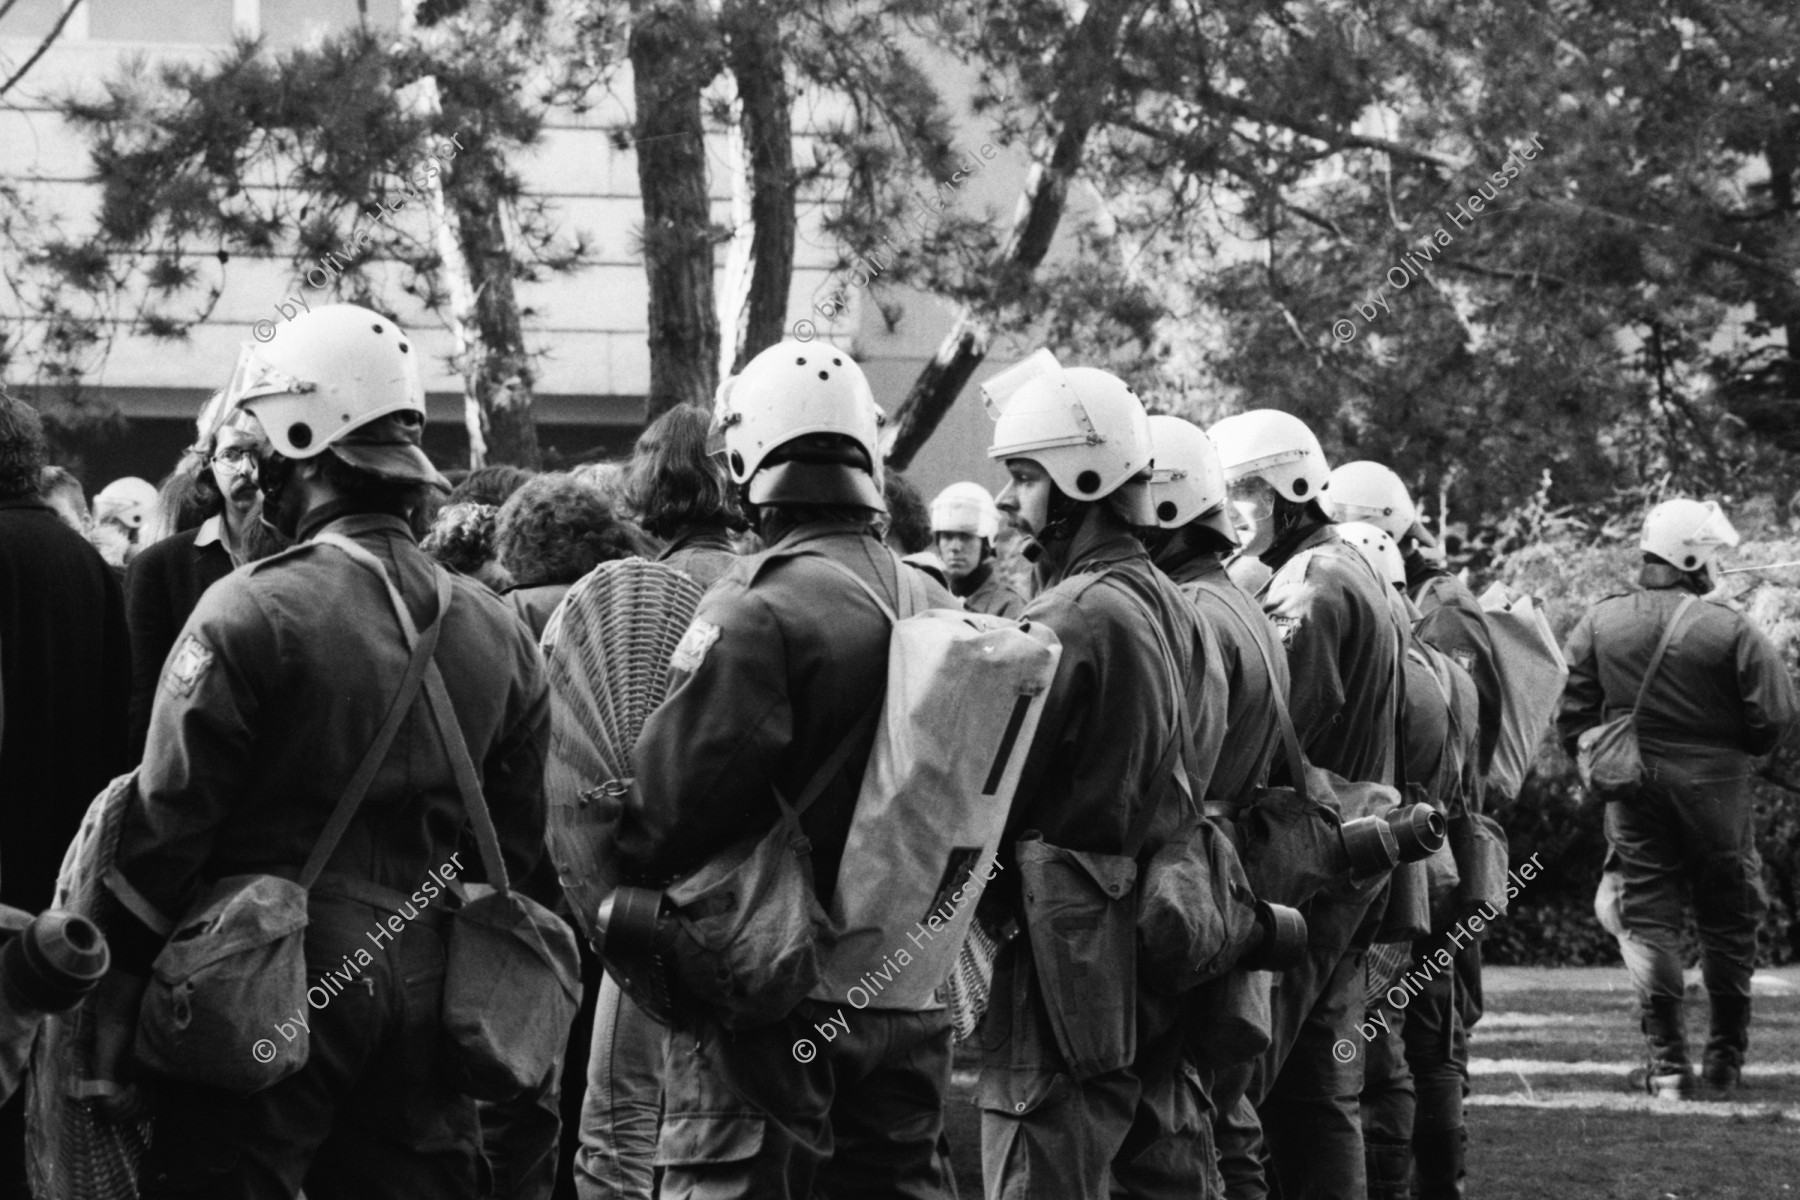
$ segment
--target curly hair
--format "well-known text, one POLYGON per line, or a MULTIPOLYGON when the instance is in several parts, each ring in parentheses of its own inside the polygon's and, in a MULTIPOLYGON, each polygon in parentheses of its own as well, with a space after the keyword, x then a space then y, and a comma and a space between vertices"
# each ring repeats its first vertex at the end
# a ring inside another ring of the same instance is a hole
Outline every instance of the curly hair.
POLYGON ((471 503, 447 503, 437 514, 430 532, 421 543, 421 548, 447 567, 464 574, 474 574, 494 557, 493 546, 497 508, 491 505, 471 503))
POLYGON ((445 503, 451 505, 464 503, 500 506, 533 476, 533 472, 516 466, 501 464, 479 468, 472 471, 454 487, 445 503))
POLYGON ((734 486, 722 463, 706 449, 711 418, 706 411, 689 403, 671 408, 643 431, 633 448, 624 496, 647 530, 661 538, 671 539, 689 527, 744 529, 747 523, 737 504, 734 486))
POLYGON ((48 447, 41 419, 36 409, 25 402, 0 393, 0 499, 11 500, 38 495, 41 474, 47 463, 48 447))
POLYGON ((499 561, 519 587, 575 582, 602 562, 646 554, 649 547, 641 531, 618 513, 606 497, 563 472, 535 476, 511 495, 496 516, 494 544, 499 561))
POLYGON ((899 472, 891 470, 885 474, 884 495, 889 515, 888 536, 892 543, 897 543, 903 555, 933 549, 934 541, 931 531, 929 509, 917 488, 899 472))

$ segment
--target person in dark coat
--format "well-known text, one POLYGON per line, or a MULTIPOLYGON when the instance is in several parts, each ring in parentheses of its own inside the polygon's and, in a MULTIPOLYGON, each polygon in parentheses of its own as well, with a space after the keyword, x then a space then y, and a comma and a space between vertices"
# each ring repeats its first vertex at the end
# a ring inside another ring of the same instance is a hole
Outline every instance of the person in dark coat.
MULTIPOLYGON (((1291 680, 1290 714, 1307 761, 1350 780, 1392 785, 1403 766, 1397 761, 1396 724, 1404 699, 1403 646, 1384 582, 1334 530, 1319 502, 1330 471, 1315 434, 1292 415, 1265 408, 1227 417, 1209 431, 1220 455, 1244 544, 1243 559, 1255 558, 1272 573, 1256 592, 1286 651, 1291 680)), ((1286 1200, 1366 1200, 1367 1177, 1359 1104, 1365 1064, 1360 1056, 1342 1062, 1332 1051, 1363 1019, 1367 952, 1384 904, 1364 889, 1344 900, 1321 893, 1304 907, 1310 943, 1305 962, 1284 973, 1273 996, 1272 1039, 1254 1090, 1272 1174, 1286 1200)))
POLYGON ((191 452, 197 457, 194 487, 202 522, 145 546, 132 560, 125 573, 126 613, 132 641, 131 750, 134 759, 142 757, 158 680, 177 635, 205 591, 236 568, 280 549, 282 539, 262 525, 255 462, 263 440, 247 413, 222 420, 222 394, 211 399, 200 417, 201 437, 191 452))
POLYGON ((960 482, 949 486, 934 499, 930 508, 930 524, 939 560, 944 566, 951 589, 969 611, 1016 619, 1024 609, 1027 601, 997 572, 998 562, 993 544, 998 532, 998 512, 987 490, 974 482, 960 482))
MULTIPOLYGON (((720 390, 719 411, 731 471, 769 549, 739 564, 706 595, 672 659, 669 697, 646 721, 632 755, 637 783, 627 800, 618 845, 629 877, 651 882, 697 867, 738 839, 772 829, 781 812, 776 795, 799 797, 819 772, 817 800, 802 814, 819 902, 829 907, 836 888, 886 682, 890 624, 873 595, 896 607, 907 570, 872 532, 883 506, 876 403, 854 361, 829 344, 785 342, 762 352, 720 390)), ((937 1199, 953 1188, 937 1149, 951 1066, 951 1025, 944 1010, 858 1010, 847 1031, 796 1050, 836 1009, 808 998, 775 1023, 732 1033, 698 1012, 669 1040, 666 1105, 656 1162, 663 1167, 662 1194, 785 1200, 819 1195, 937 1199)), ((926 582, 928 607, 952 604, 949 593, 926 582)), ((846 868, 872 872, 886 864, 868 860, 846 868)))
MULTIPOLYGON (((62 859, 90 804, 112 778, 129 768, 127 714, 132 660, 118 576, 83 537, 71 529, 38 494, 47 448, 40 417, 30 405, 0 393, 0 692, 4 698, 0 766, 0 901, 34 914, 49 906, 62 859)), ((0 1110, 0 1194, 24 1195, 22 1091, 0 1110)))
POLYGON ((1691 898, 1711 1016, 1701 1078, 1715 1094, 1737 1087, 1748 1042, 1759 924, 1767 906, 1750 789, 1756 759, 1772 752, 1792 730, 1800 711, 1781 653, 1743 613, 1707 595, 1714 590, 1713 562, 1721 546, 1737 545, 1738 535, 1716 503, 1677 498, 1660 504, 1645 517, 1639 588, 1605 597, 1579 619, 1564 648, 1570 669, 1557 726, 1567 751, 1576 757, 1583 734, 1634 709, 1645 778, 1637 786, 1603 793, 1608 850, 1595 903, 1596 916, 1617 941, 1637 998, 1650 1061, 1631 1081, 1655 1097, 1677 1101, 1696 1091, 1684 1017, 1684 911, 1691 898), (1665 636, 1669 644, 1655 674, 1644 683, 1652 659, 1665 636))

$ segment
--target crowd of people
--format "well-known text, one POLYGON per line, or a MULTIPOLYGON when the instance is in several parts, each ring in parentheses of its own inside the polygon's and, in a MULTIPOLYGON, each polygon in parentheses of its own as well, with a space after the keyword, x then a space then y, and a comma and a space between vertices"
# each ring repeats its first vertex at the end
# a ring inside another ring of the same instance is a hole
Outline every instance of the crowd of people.
MULTIPOLYGON (((999 1198, 1143 1196, 1375 1200, 1464 1197, 1469 1031, 1481 1015, 1480 942, 1462 933, 1457 830, 1497 802, 1488 774, 1509 715, 1503 650, 1393 470, 1369 461, 1330 466, 1315 434, 1293 415, 1259 408, 1203 428, 1157 415, 1117 376, 1037 355, 985 385, 1003 492, 959 482, 928 501, 881 461, 881 410, 855 361, 823 342, 771 346, 722 388, 715 412, 681 405, 649 424, 628 460, 537 474, 506 465, 442 474, 422 451, 423 390, 406 332, 368 309, 336 304, 302 314, 244 352, 230 384, 199 413, 196 442, 160 488, 129 480, 87 502, 26 403, 0 396, 1 901, 34 913, 50 906, 65 848, 108 781, 134 770, 104 881, 113 969, 93 1001, 95 1108, 115 1120, 155 1120, 138 1187, 144 1197, 551 1197, 954 1196, 944 1116, 954 1058, 977 1065, 984 1193, 999 1198), (918 1005, 844 1010, 814 992, 759 1022, 693 1001, 669 1025, 627 995, 608 945, 581 944, 582 1003, 571 1024, 504 1035, 467 1029, 456 914, 489 886, 574 920, 545 844, 554 696, 540 641, 570 589, 606 563, 658 561, 706 590, 669 664, 669 692, 638 735, 615 836, 622 881, 678 899, 680 881, 789 821, 803 839, 815 909, 829 910, 840 879, 888 880, 900 925, 929 913, 974 864, 926 864, 927 891, 909 892, 906 849, 851 840, 888 674, 891 621, 915 601, 1052 633, 1059 653, 968 941, 987 1006, 963 1046, 942 990, 918 1005), (203 1010, 268 967, 170 980, 181 943, 215 936, 264 878, 303 888, 304 925, 222 943, 211 963, 293 936, 307 984, 342 971, 324 1003, 299 1008, 308 1037, 251 1086, 236 1086, 253 1047, 216 1043, 171 1066, 165 1047, 203 1010), (1199 985, 1170 988, 1149 966, 1167 951, 1135 920, 1146 879, 1197 854, 1219 890, 1186 898, 1200 926, 1237 900, 1289 906, 1305 921, 1305 948, 1279 970, 1256 969, 1249 941, 1193 967, 1199 985), (1316 861, 1278 860, 1270 829, 1307 791, 1328 835, 1316 861), (1332 788, 1379 802, 1381 866, 1346 855, 1332 788), (472 1084, 472 1063, 538 1056, 551 1065, 503 1095, 472 1084), (1407 860, 1389 826, 1434 813, 1441 839, 1407 860)), ((1574 631, 1560 733, 1586 765, 1599 730, 1631 710, 1642 770, 1601 786, 1612 848, 1596 909, 1619 941, 1643 1008, 1649 1060, 1637 1085, 1672 1101, 1734 1088, 1745 1057, 1761 883, 1748 817, 1750 771, 1796 720, 1794 692, 1768 639, 1710 593, 1716 550, 1736 537, 1718 506, 1680 500, 1649 515, 1640 588, 1602 603, 1574 631), (1697 1076, 1685 1050, 1679 948, 1683 888, 1698 906, 1713 1030, 1697 1076)), ((19 1096, 0 1111, 0 1191, 26 1197, 29 1128, 19 1096)))

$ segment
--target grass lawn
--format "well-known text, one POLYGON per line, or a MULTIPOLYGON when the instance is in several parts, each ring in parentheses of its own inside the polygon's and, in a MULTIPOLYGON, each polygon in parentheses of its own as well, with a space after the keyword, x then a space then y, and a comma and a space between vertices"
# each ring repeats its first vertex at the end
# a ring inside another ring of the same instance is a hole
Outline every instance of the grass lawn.
MULTIPOLYGON (((1467 1115, 1470 1138, 1470 1200, 1800 1200, 1800 980, 1793 971, 1758 976, 1746 1086, 1729 1102, 1664 1103, 1625 1091, 1625 1074, 1643 1054, 1635 1007, 1621 967, 1550 972, 1490 967, 1486 1015, 1472 1036, 1472 1089, 1467 1115)), ((960 1064, 946 1121, 959 1190, 964 1199, 980 1196, 979 1117, 972 1103, 974 1077, 967 1061, 960 1064)), ((1706 1037, 1706 998, 1691 984, 1687 1029, 1696 1064, 1706 1037)))

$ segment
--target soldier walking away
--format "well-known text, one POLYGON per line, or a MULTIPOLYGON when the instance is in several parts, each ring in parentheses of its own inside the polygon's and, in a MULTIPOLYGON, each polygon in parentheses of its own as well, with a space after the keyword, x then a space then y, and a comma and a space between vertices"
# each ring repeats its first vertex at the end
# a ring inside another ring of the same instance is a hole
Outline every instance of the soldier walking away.
MULTIPOLYGON (((419 446, 425 412, 416 345, 386 317, 355 305, 328 305, 284 324, 270 343, 245 346, 226 401, 254 416, 269 440, 257 469, 265 519, 298 544, 218 582, 200 598, 162 672, 136 798, 126 810, 110 887, 130 916, 109 934, 118 967, 102 985, 99 1076, 120 1081, 129 1056, 144 975, 203 884, 237 874, 299 875, 401 690, 411 655, 390 594, 394 588, 419 629, 441 621, 435 660, 487 800, 509 874, 520 891, 552 903, 560 890, 545 870, 542 774, 549 733, 549 696, 542 663, 528 631, 484 585, 439 569, 415 544, 412 524, 428 488, 444 484, 419 446), (380 575, 343 546, 319 539, 342 538, 377 561, 380 575)), ((157 1121, 141 1195, 269 1200, 296 1196, 475 1200, 481 1178, 477 1105, 445 1081, 441 1009, 449 902, 432 879, 459 851, 468 817, 450 754, 423 699, 408 710, 357 811, 308 896, 307 979, 354 975, 326 1004, 296 1015, 310 1023, 310 1053, 299 1071, 249 1096, 163 1078, 143 1079, 157 1121), (382 921, 406 919, 398 934, 382 921)), ((251 1045, 217 1050, 252 1056, 251 1045)))
POLYGON ((1226 728, 1226 686, 1219 645, 1176 587, 1152 563, 1135 530, 1155 525, 1147 490, 1152 452, 1144 407, 1122 380, 1097 369, 1060 367, 1042 352, 987 384, 988 404, 997 421, 990 457, 1003 461, 1011 478, 997 505, 1030 544, 1040 590, 1022 615, 1055 630, 1063 650, 1002 840, 1003 872, 983 899, 982 918, 990 927, 1015 920, 1024 930, 998 954, 981 1040, 982 1160, 988 1200, 1121 1195, 1212 1195, 1213 1146, 1201 1083, 1183 1054, 1185 998, 1159 998, 1138 975, 1134 926, 1137 868, 1172 834, 1187 804, 1172 774, 1184 768, 1196 799, 1206 793, 1226 728), (1023 887, 1019 878, 1035 861, 1055 887, 1023 887))
POLYGON ((1720 547, 1737 545, 1738 535, 1717 503, 1678 499, 1657 504, 1644 521, 1639 589, 1605 597, 1581 618, 1565 644, 1570 672, 1557 725, 1572 755, 1583 733, 1636 707, 1637 740, 1644 768, 1639 786, 1604 794, 1608 850, 1594 906, 1601 922, 1616 938, 1638 999, 1650 1062, 1631 1081, 1662 1100, 1689 1098, 1697 1090, 1685 1034, 1681 951, 1684 895, 1689 890, 1700 937, 1702 977, 1710 1002, 1710 1028, 1701 1078, 1711 1093, 1728 1093, 1738 1085, 1747 1048, 1758 924, 1767 904, 1751 813, 1752 760, 1773 750, 1797 718, 1795 694, 1780 656, 1765 635, 1726 603, 1705 598, 1714 588, 1713 568, 1720 547), (1646 671, 1664 642, 1667 649, 1645 687, 1646 671))
POLYGON ((1000 521, 992 496, 980 484, 960 481, 942 490, 930 506, 930 523, 937 553, 946 570, 952 591, 969 611, 1016 619, 1025 607, 1025 599, 996 573, 995 541, 1000 521))
MULTIPOLYGON (((1290 713, 1307 760, 1352 781, 1392 784, 1396 771, 1396 722, 1402 697, 1401 646, 1385 588, 1356 550, 1341 542, 1319 502, 1330 471, 1317 438, 1299 418, 1274 410, 1256 410, 1223 419, 1209 430, 1225 472, 1246 558, 1255 558, 1273 573, 1257 592, 1286 649, 1291 681, 1290 713)), ((1362 1088, 1363 1060, 1338 1061, 1333 1045, 1350 1038, 1363 1013, 1367 955, 1384 903, 1346 903, 1320 895, 1305 907, 1310 946, 1305 962, 1279 977, 1272 998, 1272 1042, 1253 1086, 1270 1165, 1284 1200, 1365 1200, 1366 1177, 1358 1098, 1362 1088)), ((1268 1193, 1253 1187, 1231 1193, 1234 1200, 1254 1200, 1268 1193)))
MULTIPOLYGON (((898 609, 905 566, 881 543, 872 523, 884 510, 878 431, 882 417, 858 364, 828 343, 788 341, 765 350, 720 389, 717 411, 732 477, 767 551, 739 563, 707 593, 673 657, 669 697, 646 721, 633 754, 637 781, 623 814, 619 848, 629 876, 658 885, 711 859, 737 841, 773 828, 781 812, 776 795, 797 799, 820 769, 836 764, 802 817, 820 903, 828 909, 841 869, 878 870, 884 862, 842 863, 875 728, 872 715, 885 692, 891 623, 869 591, 898 609)), ((663 1168, 662 1195, 804 1199, 817 1194, 936 1199, 954 1188, 937 1151, 951 1063, 951 1027, 948 1012, 842 1008, 808 998, 774 1024, 729 1032, 710 1017, 695 1015, 671 1034, 657 1164, 663 1168)), ((927 582, 931 606, 955 606, 947 590, 927 582)))

